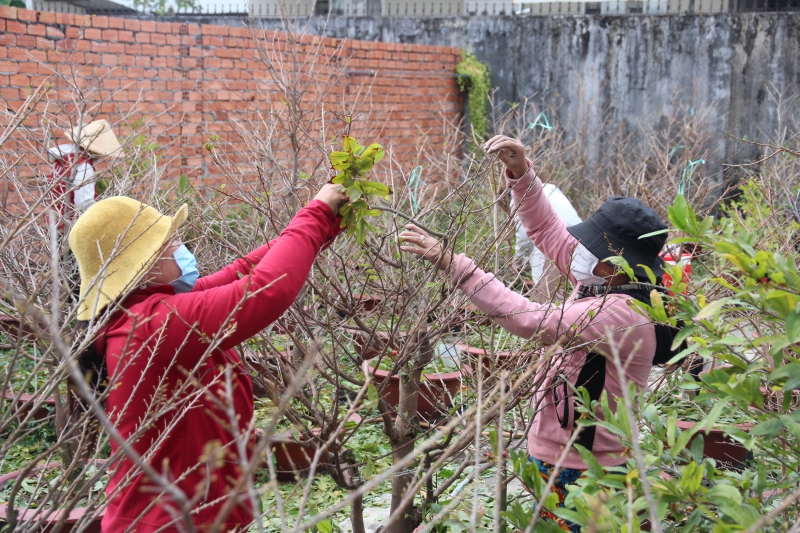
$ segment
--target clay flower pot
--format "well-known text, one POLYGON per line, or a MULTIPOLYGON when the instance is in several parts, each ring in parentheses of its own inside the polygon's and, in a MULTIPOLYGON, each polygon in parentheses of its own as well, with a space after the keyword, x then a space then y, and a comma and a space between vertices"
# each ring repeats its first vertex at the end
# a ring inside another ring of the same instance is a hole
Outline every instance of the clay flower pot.
MULTIPOLYGON (((464 344, 459 344, 458 349, 467 356, 471 368, 473 372, 477 372, 478 363, 479 357, 483 361, 484 375, 492 371, 492 361, 488 352, 484 349, 464 344)), ((495 362, 494 369, 510 369, 517 357, 510 352, 504 351, 494 352, 495 362)))
POLYGON ((371 312, 378 308, 383 302, 383 297, 366 294, 359 294, 357 295, 353 295, 353 300, 354 300, 356 309, 359 309, 367 312, 371 312))
MULTIPOLYGON (((21 509, 17 505, 17 528, 25 528, 26 522, 31 522, 37 524, 35 531, 42 533, 49 533, 55 531, 58 523, 66 516, 62 527, 57 528, 60 533, 67 533, 75 530, 80 523, 81 531, 91 533, 101 533, 101 522, 104 515, 104 505, 99 509, 92 509, 88 524, 86 519, 88 508, 75 508, 67 513, 63 510, 56 510, 52 512, 43 512, 37 509, 21 509)), ((23 471, 16 471, 0 476, 0 489, 4 488, 8 483, 12 483, 21 475, 23 471)), ((29 475, 47 469, 59 468, 61 463, 48 463, 34 469, 29 475)), ((0 524, 5 524, 7 520, 7 505, 3 503, 0 507, 0 524)), ((104 463, 105 459, 97 462, 104 463)))
POLYGON ((345 331, 351 334, 353 341, 353 346, 357 354, 364 360, 372 359, 382 354, 381 345, 382 343, 384 350, 390 351, 396 349, 396 343, 398 339, 402 339, 406 336, 406 332, 397 332, 393 340, 388 332, 380 331, 376 330, 373 335, 362 330, 354 328, 345 328, 345 331))
POLYGON ((36 395, 30 394, 22 394, 16 395, 13 391, 5 390, 3 392, 4 403, 11 404, 10 409, 13 409, 17 419, 22 420, 35 408, 33 416, 33 420, 42 420, 48 416, 51 411, 55 409, 55 398, 51 396, 46 398, 42 398, 36 395))
MULTIPOLYGON (((417 409, 419 416, 429 419, 445 411, 452 406, 452 399, 460 389, 464 376, 470 373, 469 366, 463 365, 460 371, 437 374, 425 374, 420 386, 417 409)), ((380 389, 382 383, 389 378, 389 383, 384 387, 381 396, 384 401, 391 406, 395 407, 399 404, 400 396, 400 377, 396 375, 389 376, 389 372, 373 367, 369 361, 364 361, 361 366, 366 376, 373 375, 375 386, 380 389)))
POLYGON ((273 441, 271 444, 273 457, 275 458, 275 466, 276 478, 280 481, 294 481, 296 478, 306 476, 310 469, 317 448, 315 442, 296 441, 288 438, 273 441))
MULTIPOLYGON (((305 440, 305 436, 301 434, 298 441, 291 436, 287 435, 276 436, 271 443, 272 453, 274 457, 276 478, 280 481, 295 481, 298 477, 307 476, 310 470, 317 448, 317 442, 305 440)), ((348 416, 348 422, 361 423, 361 417, 356 412, 348 416)), ((312 428, 311 433, 315 436, 319 434, 321 428, 312 428)), ((320 462, 317 470, 324 464, 320 462)), ((343 432, 347 431, 346 427, 343 432)))
POLYGON ((0 314, 0 333, 4 333, 8 336, 11 343, 13 343, 18 339, 32 339, 34 335, 34 332, 30 325, 22 324, 19 319, 11 316, 0 314))
MULTIPOLYGON (((702 432, 704 440, 704 457, 712 458, 720 465, 724 467, 731 467, 740 464, 746 457, 748 453, 747 449, 739 443, 727 437, 721 429, 712 428, 707 436, 703 430, 702 432)), ((689 421, 677 420, 677 427, 684 431, 691 429, 698 423, 689 421)), ((747 432, 754 426, 751 424, 735 424, 737 428, 747 432)), ((691 440, 688 446, 691 446, 691 442, 697 437, 697 433, 691 440)))

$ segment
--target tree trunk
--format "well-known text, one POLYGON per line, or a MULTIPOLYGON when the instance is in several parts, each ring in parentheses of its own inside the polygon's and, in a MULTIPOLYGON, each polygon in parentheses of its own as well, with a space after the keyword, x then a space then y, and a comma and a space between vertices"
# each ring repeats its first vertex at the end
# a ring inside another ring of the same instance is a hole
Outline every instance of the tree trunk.
MULTIPOLYGON (((419 387, 423 368, 432 360, 433 352, 426 329, 419 333, 419 343, 417 355, 412 362, 412 368, 411 372, 401 371, 400 378, 400 396, 395 424, 395 438, 391 439, 393 454, 393 462, 396 464, 414 451, 414 445, 417 434, 415 421, 417 417, 419 387)), ((418 519, 416 515, 412 499, 401 508, 401 503, 414 478, 413 469, 408 467, 401 473, 395 474, 392 481, 391 515, 398 513, 394 519, 384 528, 385 533, 412 533, 418 524, 418 519)))
POLYGON ((363 517, 363 512, 364 508, 362 495, 354 498, 351 504, 350 515, 352 533, 366 533, 363 517))

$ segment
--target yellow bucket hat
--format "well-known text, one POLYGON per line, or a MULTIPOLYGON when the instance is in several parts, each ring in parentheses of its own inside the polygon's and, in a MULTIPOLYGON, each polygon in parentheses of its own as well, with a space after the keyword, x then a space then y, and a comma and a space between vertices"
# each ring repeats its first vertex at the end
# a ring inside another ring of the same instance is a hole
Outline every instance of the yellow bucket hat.
POLYGON ((69 245, 78 262, 81 280, 78 320, 89 320, 97 315, 110 303, 134 287, 157 259, 163 247, 186 220, 189 209, 185 203, 173 217, 163 215, 153 208, 127 197, 117 196, 96 202, 79 217, 69 234, 69 245))

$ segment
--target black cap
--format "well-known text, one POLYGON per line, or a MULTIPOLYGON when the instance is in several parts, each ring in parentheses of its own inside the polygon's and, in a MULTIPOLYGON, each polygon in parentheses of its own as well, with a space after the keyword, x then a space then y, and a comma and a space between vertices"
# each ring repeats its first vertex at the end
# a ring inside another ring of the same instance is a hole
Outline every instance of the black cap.
POLYGON ((633 270, 639 281, 647 282, 648 278, 646 272, 640 265, 645 265, 651 268, 657 279, 663 274, 663 261, 659 255, 667 239, 666 232, 640 239, 640 236, 667 229, 667 227, 653 210, 637 199, 615 196, 610 198, 590 217, 584 221, 567 229, 585 248, 602 261, 611 256, 622 256, 633 270))

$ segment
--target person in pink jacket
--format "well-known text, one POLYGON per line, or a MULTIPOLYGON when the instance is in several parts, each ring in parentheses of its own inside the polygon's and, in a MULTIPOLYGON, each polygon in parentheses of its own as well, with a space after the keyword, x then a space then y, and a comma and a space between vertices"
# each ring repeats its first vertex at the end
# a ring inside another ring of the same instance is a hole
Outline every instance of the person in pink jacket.
MULTIPOLYGON (((651 289, 662 287, 649 284, 646 267, 660 280, 663 264, 659 255, 667 236, 663 233, 643 238, 639 237, 667 228, 654 211, 637 200, 625 197, 610 197, 589 219, 568 228, 557 215, 547 198, 520 141, 498 135, 485 144, 485 152, 496 155, 505 164, 507 183, 528 236, 576 287, 569 299, 561 307, 534 303, 505 286, 494 274, 482 271, 468 256, 443 251, 437 241, 417 226, 409 224, 400 236, 404 243, 401 249, 434 262, 442 256, 441 269, 449 271, 452 284, 467 294, 472 303, 511 333, 527 339, 538 338, 545 346, 556 346, 555 356, 542 364, 543 384, 535 393, 533 404, 536 412, 528 437, 528 452, 544 476, 549 476, 576 428, 573 387, 585 387, 594 401, 606 390, 613 409, 615 397, 622 396, 621 381, 612 357, 612 340, 626 371, 625 378, 644 390, 653 364, 665 364, 678 352, 671 349, 675 330, 652 322, 631 305, 634 298, 649 303, 651 289), (632 279, 604 260, 619 255, 626 259, 637 279, 632 279)), ((601 465, 610 467, 624 464, 623 444, 615 435, 599 426, 589 426, 580 431, 576 442, 592 452, 601 465)), ((562 504, 567 488, 587 468, 575 447, 568 451, 555 485, 562 504)), ((577 527, 560 522, 566 529, 577 527)))

